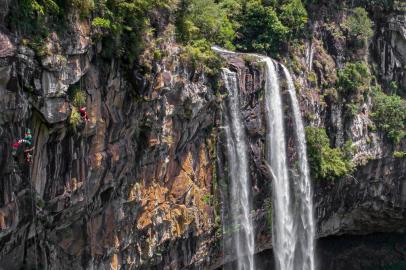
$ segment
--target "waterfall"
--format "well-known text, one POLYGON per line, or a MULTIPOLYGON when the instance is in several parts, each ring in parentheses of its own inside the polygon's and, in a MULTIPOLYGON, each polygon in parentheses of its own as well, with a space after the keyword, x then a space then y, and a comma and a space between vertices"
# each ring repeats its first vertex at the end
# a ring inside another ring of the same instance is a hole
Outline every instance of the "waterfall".
MULTIPOLYGON (((268 129, 266 140, 267 147, 265 157, 270 167, 272 176, 273 206, 273 220, 272 233, 276 270, 315 270, 314 247, 315 226, 314 221, 311 182, 307 158, 305 133, 294 85, 289 71, 282 65, 283 74, 286 79, 293 122, 293 133, 297 163, 289 162, 293 168, 289 168, 287 155, 284 112, 278 73, 278 64, 268 57, 252 55, 261 59, 266 65, 265 95, 266 121, 268 129)), ((239 108, 238 82, 237 74, 227 69, 223 69, 223 77, 225 86, 229 93, 228 109, 225 115, 229 172, 231 184, 230 196, 231 219, 234 226, 238 225, 238 231, 234 236, 233 249, 238 259, 237 266, 238 270, 254 269, 254 237, 252 221, 250 217, 251 206, 248 159, 243 126, 239 108)), ((232 54, 234 53, 214 46, 213 50, 223 54, 232 54)), ((312 48, 309 49, 309 66, 312 60, 312 48)))
POLYGON ((309 40, 307 44, 306 55, 306 63, 308 70, 312 70, 313 63, 314 51, 314 45, 312 41, 313 40, 309 40))
POLYGON ((298 175, 291 173, 291 177, 289 177, 289 170, 287 162, 287 157, 284 124, 283 104, 280 92, 280 86, 275 63, 268 57, 261 58, 266 64, 266 91, 265 98, 267 114, 267 123, 269 131, 266 138, 268 147, 266 158, 271 167, 273 175, 273 198, 274 203, 273 246, 275 257, 276 269, 281 270, 314 270, 314 227, 312 197, 311 184, 307 160, 305 134, 294 86, 290 75, 287 69, 282 65, 283 71, 287 81, 289 94, 293 113, 294 123, 294 129, 296 141, 296 149, 298 157, 298 175))
POLYGON ((292 208, 292 202, 288 172, 285 136, 283 121, 282 99, 281 99, 279 83, 275 65, 270 58, 264 56, 263 60, 266 64, 265 100, 266 108, 266 117, 268 129, 266 140, 268 147, 266 154, 266 158, 272 169, 274 177, 273 182, 273 208, 274 212, 273 233, 273 247, 275 256, 276 268, 279 270, 288 270, 293 269, 296 243, 296 237, 294 229, 294 218, 292 208))
POLYGON ((250 216, 251 207, 250 194, 251 187, 249 179, 249 167, 247 153, 247 147, 244 132, 244 127, 240 113, 237 74, 227 69, 223 69, 223 77, 225 86, 229 93, 228 104, 228 111, 225 115, 226 126, 225 127, 227 143, 228 164, 228 168, 230 180, 230 212, 232 221, 232 225, 236 230, 233 241, 233 246, 237 260, 237 270, 254 270, 254 234, 252 220, 250 216))
POLYGON ((301 219, 298 223, 296 235, 300 250, 301 254, 301 262, 298 262, 299 268, 305 270, 315 270, 314 253, 314 248, 315 226, 313 212, 313 206, 311 182, 307 158, 305 133, 298 101, 296 95, 295 88, 290 74, 286 67, 282 65, 283 70, 287 81, 289 94, 291 101, 292 109, 293 113, 298 157, 299 169, 299 176, 295 183, 298 188, 299 208, 300 216, 295 213, 295 215, 301 219))

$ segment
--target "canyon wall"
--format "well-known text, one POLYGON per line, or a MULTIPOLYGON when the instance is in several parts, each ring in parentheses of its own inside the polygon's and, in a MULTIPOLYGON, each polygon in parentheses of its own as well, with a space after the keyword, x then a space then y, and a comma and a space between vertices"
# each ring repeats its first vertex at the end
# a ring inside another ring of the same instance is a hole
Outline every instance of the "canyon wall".
MULTIPOLYGON (((235 228, 222 228, 222 220, 226 215, 229 181, 224 129, 224 105, 227 101, 227 92, 219 75, 209 75, 182 59, 182 46, 177 43, 169 21, 159 21, 158 38, 149 37, 139 64, 124 68, 120 60, 102 58, 103 44, 94 38, 90 22, 71 13, 65 34, 52 33, 45 42, 47 53, 39 55, 18 32, 0 26, 0 164, 0 269, 215 269, 236 259, 222 247, 235 228), (11 157, 11 144, 21 137, 28 127, 33 131, 33 163, 25 163, 23 156, 11 157), (73 107, 70 92, 76 88, 84 92, 89 121, 74 125, 71 121, 73 107), (160 51, 161 57, 153 56, 156 49, 160 51)), ((345 117, 342 103, 324 97, 325 92, 334 85, 337 71, 349 57, 346 41, 333 34, 328 4, 320 9, 319 17, 311 18, 312 36, 301 48, 287 48, 287 53, 280 59, 293 73, 303 116, 306 124, 326 128, 333 146, 341 146, 350 138, 355 149, 353 160, 358 166, 353 174, 333 181, 314 181, 314 201, 320 247, 321 269, 344 269, 344 260, 357 258, 360 245, 363 252, 379 257, 371 240, 358 242, 360 238, 382 233, 398 233, 403 240, 406 221, 406 159, 393 157, 393 147, 378 130, 370 129, 372 104, 368 98, 351 120, 345 117), (339 250, 339 258, 332 268, 324 267, 335 252, 322 248, 346 240, 352 248, 339 250), (317 77, 313 82, 307 79, 311 72, 317 77)), ((252 216, 256 233, 256 251, 263 264, 271 267, 271 225, 272 221, 271 176, 264 161, 266 126, 264 96, 264 65, 252 55, 222 53, 223 65, 238 74, 239 81, 240 107, 247 135, 250 175, 254 205, 252 216)), ((367 59, 381 84, 396 81, 402 96, 406 87, 406 15, 400 2, 398 8, 388 13, 372 10, 375 34, 366 51, 358 56, 367 59)), ((290 106, 286 83, 283 82, 282 96, 287 112, 287 145, 292 145, 290 106)), ((405 245, 395 244, 401 255, 388 259, 388 263, 405 260, 405 245)), ((0 22, 4 21, 8 7, 7 1, 1 1, 0 22)), ((360 259, 358 265, 369 267, 379 266, 379 261, 375 264, 366 264, 360 259)), ((293 149, 288 147, 290 162, 296 159, 293 149)), ((345 11, 336 11, 337 18, 346 17, 345 11)), ((402 141, 399 149, 405 149, 406 143, 402 141)))

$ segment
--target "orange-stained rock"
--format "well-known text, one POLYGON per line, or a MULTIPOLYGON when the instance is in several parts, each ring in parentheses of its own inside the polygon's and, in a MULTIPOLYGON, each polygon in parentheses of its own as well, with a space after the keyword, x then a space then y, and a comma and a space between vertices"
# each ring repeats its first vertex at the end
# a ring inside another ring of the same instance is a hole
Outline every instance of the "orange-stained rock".
POLYGON ((96 168, 100 167, 104 158, 102 153, 98 152, 100 153, 95 153, 92 157, 91 162, 92 160, 92 167, 96 168))
POLYGON ((3 213, 1 211, 0 214, 0 228, 1 230, 5 230, 7 227, 5 221, 5 217, 3 213))
POLYGON ((186 192, 190 190, 190 189, 194 184, 192 178, 194 178, 194 173, 192 165, 192 161, 193 162, 191 153, 189 152, 186 157, 184 161, 181 165, 181 170, 179 175, 175 177, 175 178, 172 182, 171 190, 171 194, 174 199, 181 199, 181 197, 185 195, 186 192))
POLYGON ((117 254, 113 254, 111 261, 110 267, 111 265, 111 270, 116 270, 120 269, 118 267, 118 258, 117 254))

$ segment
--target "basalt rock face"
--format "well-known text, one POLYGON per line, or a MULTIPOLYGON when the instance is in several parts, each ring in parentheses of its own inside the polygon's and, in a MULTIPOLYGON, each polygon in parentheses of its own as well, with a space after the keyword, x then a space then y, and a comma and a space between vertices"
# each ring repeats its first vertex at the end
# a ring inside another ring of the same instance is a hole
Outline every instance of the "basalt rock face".
POLYGON ((377 232, 397 232, 404 233, 406 226, 406 159, 383 158, 378 160, 371 161, 364 166, 360 167, 354 175, 341 180, 339 184, 332 184, 324 183, 319 185, 315 192, 316 198, 317 219, 319 223, 319 231, 318 233, 320 237, 331 235, 350 234, 367 234, 377 232))
MULTIPOLYGON (((215 79, 192 67, 182 58, 182 49, 174 40, 174 35, 164 22, 157 20, 159 43, 151 40, 142 56, 149 65, 150 73, 136 65, 124 68, 118 59, 107 60, 99 55, 103 45, 92 39, 91 26, 76 15, 70 15, 67 34, 62 36, 52 33, 46 42, 47 53, 41 56, 27 45, 19 35, 0 28, 0 233, 0 269, 42 268, 47 269, 214 269, 234 260, 233 255, 222 249, 222 239, 228 239, 234 228, 223 228, 221 222, 227 202, 227 161, 223 117, 227 104, 227 92, 220 78, 215 79), (15 160, 11 155, 11 144, 23 135, 26 128, 32 128, 34 147, 33 163, 27 164, 21 155, 15 160), (71 120, 73 105, 69 93, 74 87, 85 91, 89 122, 72 125, 71 120), (156 46, 162 52, 163 58, 153 59, 151 52, 156 46)), ((334 86, 337 79, 336 71, 346 60, 346 42, 334 36, 323 16, 313 20, 313 37, 302 51, 287 55, 285 65, 292 70, 294 61, 300 64, 299 70, 293 74, 303 117, 308 124, 327 128, 333 146, 341 146, 351 138, 355 149, 354 161, 360 166, 353 175, 333 182, 314 182, 314 203, 321 249, 321 269, 352 269, 336 260, 333 268, 330 263, 334 253, 328 248, 347 239, 350 247, 335 254, 343 261, 350 258, 355 266, 361 254, 369 253, 378 258, 380 254, 390 262, 403 260, 401 255, 390 257, 391 248, 384 248, 388 252, 376 253, 376 243, 350 238, 354 235, 368 234, 372 238, 378 232, 403 234, 406 223, 406 159, 392 158, 392 147, 379 132, 370 128, 372 104, 368 98, 352 119, 346 118, 343 104, 325 96, 334 86), (312 71, 316 78, 313 82, 305 79, 312 71)), ((243 54, 222 54, 226 67, 238 74, 241 112, 247 136, 254 207, 252 213, 256 234, 256 248, 263 268, 271 269, 271 218, 271 177, 264 164, 265 142, 264 66, 255 56, 243 54)), ((384 81, 396 80, 399 86, 405 86, 404 65, 405 22, 402 14, 396 12, 386 16, 370 47, 372 64, 377 64, 384 81)), ((286 105, 288 138, 292 123, 286 87, 281 74, 283 100, 286 105)), ((331 9, 321 7, 320 14, 328 14, 331 9)), ((289 158, 294 155, 288 146, 289 158)), ((9 1, 0 1, 0 7, 9 1)))
POLYGON ((398 1, 392 13, 380 19, 376 29, 377 34, 372 45, 373 51, 377 60, 379 75, 388 85, 391 83, 395 82, 399 93, 405 96, 406 92, 406 72, 405 68, 406 62, 406 6, 404 2, 398 1))
POLYGON ((36 268, 47 269, 141 269, 156 268, 179 269, 194 265, 206 264, 211 258, 206 256, 213 247, 214 212, 207 199, 214 192, 215 152, 216 143, 215 134, 217 111, 216 99, 203 74, 191 70, 179 61, 180 48, 169 38, 160 49, 170 56, 153 62, 153 79, 149 80, 134 69, 129 77, 116 60, 106 61, 97 56, 98 44, 90 45, 89 23, 73 17, 70 26, 70 37, 58 37, 55 33, 47 43, 51 55, 41 57, 22 43, 20 37, 1 32, 0 128, 2 157, 0 171, 1 182, 0 235, 0 269, 36 268), (86 106, 90 121, 74 126, 69 122, 72 108, 68 94, 72 85, 86 92, 86 106), (25 128, 31 128, 33 133, 34 154, 32 163, 28 164, 21 158, 15 160, 11 155, 11 144, 24 134, 25 128))

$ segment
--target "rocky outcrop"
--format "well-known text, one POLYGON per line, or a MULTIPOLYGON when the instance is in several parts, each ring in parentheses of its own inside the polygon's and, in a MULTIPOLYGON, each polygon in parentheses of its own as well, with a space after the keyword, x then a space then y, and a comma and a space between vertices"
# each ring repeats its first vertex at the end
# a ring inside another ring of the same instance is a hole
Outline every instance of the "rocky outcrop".
POLYGON ((376 232, 395 232, 404 233, 406 222, 406 159, 386 158, 374 160, 359 168, 353 176, 344 178, 338 183, 318 183, 315 193, 315 204, 317 211, 316 215, 318 222, 318 235, 321 237, 332 235, 351 234, 368 234, 376 232))
MULTIPOLYGON (((150 38, 137 66, 125 67, 119 60, 101 57, 102 43, 94 40, 89 22, 72 13, 69 17, 68 31, 62 35, 51 33, 40 52, 19 36, 4 31, 0 33, 0 150, 0 235, 0 269, 40 268, 57 269, 216 269, 236 258, 222 247, 236 229, 222 227, 226 219, 228 178, 223 119, 224 109, 227 104, 227 92, 219 78, 208 77, 201 70, 190 67, 182 56, 182 48, 175 42, 166 17, 156 18, 159 30, 156 39, 150 38), (32 164, 27 164, 22 157, 12 158, 10 145, 23 134, 27 127, 33 130, 35 151, 32 164), (75 125, 71 122, 74 105, 70 95, 73 88, 84 92, 89 122, 75 125), (156 48, 162 57, 152 56, 156 48)), ((404 238, 406 199, 406 160, 392 158, 391 148, 380 133, 371 129, 371 101, 366 99, 350 122, 344 115, 344 106, 332 96, 337 78, 336 71, 346 60, 345 41, 337 37, 324 19, 313 22, 313 38, 308 44, 308 52, 302 50, 286 56, 286 66, 295 71, 294 77, 302 112, 307 124, 326 127, 333 146, 341 147, 347 140, 352 140, 355 150, 354 161, 360 166, 353 175, 336 181, 315 183, 315 207, 321 246, 333 236, 399 232, 404 238), (311 73, 315 80, 308 80, 311 73)), ((272 218, 271 177, 264 161, 266 125, 264 119, 264 67, 255 55, 222 53, 226 66, 238 74, 241 109, 248 141, 254 209, 252 213, 256 234, 256 249, 264 268, 273 265, 271 254, 271 229, 272 218)), ((372 63, 378 62, 384 80, 396 80, 400 86, 404 85, 404 73, 400 68, 404 63, 404 17, 399 14, 387 17, 388 22, 377 35, 373 47, 378 51, 385 49, 372 63)), ((282 76, 283 99, 289 116, 290 106, 282 76)), ((345 259, 368 248, 357 250, 355 243, 350 252, 339 257, 345 259)), ((286 130, 291 130, 292 121, 288 115, 286 130)), ((290 163, 296 156, 288 146, 290 163)), ((335 267, 325 269, 342 269, 346 265, 337 263, 335 267)), ((323 256, 329 259, 332 253, 327 248, 323 256)), ((321 14, 328 14, 328 9, 321 9, 321 14)))
POLYGON ((379 73, 381 77, 388 85, 392 84, 392 88, 394 83, 398 89, 395 89, 404 96, 406 92, 406 72, 405 68, 406 64, 406 16, 405 14, 406 8, 403 3, 400 2, 396 4, 394 11, 390 15, 383 18, 379 25, 377 27, 377 34, 372 47, 374 50, 374 54, 376 55, 379 73))
POLYGON ((209 199, 215 191, 215 160, 213 154, 215 150, 216 98, 203 74, 191 73, 179 60, 180 48, 168 40, 161 49, 169 56, 154 64, 153 80, 142 79, 146 89, 135 89, 117 61, 106 62, 95 55, 86 23, 75 19, 70 25, 72 36, 60 37, 53 34, 46 44, 47 54, 40 57, 20 41, 13 45, 7 35, 2 35, 1 66, 1 150, 3 154, 1 162, 0 255, 1 269, 13 269, 39 267, 46 269, 85 269, 93 267, 104 269, 165 267, 178 269, 192 265, 200 265, 211 259, 206 256, 212 247, 215 213, 209 199), (25 128, 32 128, 35 150, 32 165, 10 156, 10 145, 23 133, 25 128), (72 87, 80 88, 86 95, 86 106, 91 121, 75 127, 70 124, 72 105, 69 92, 72 87))

